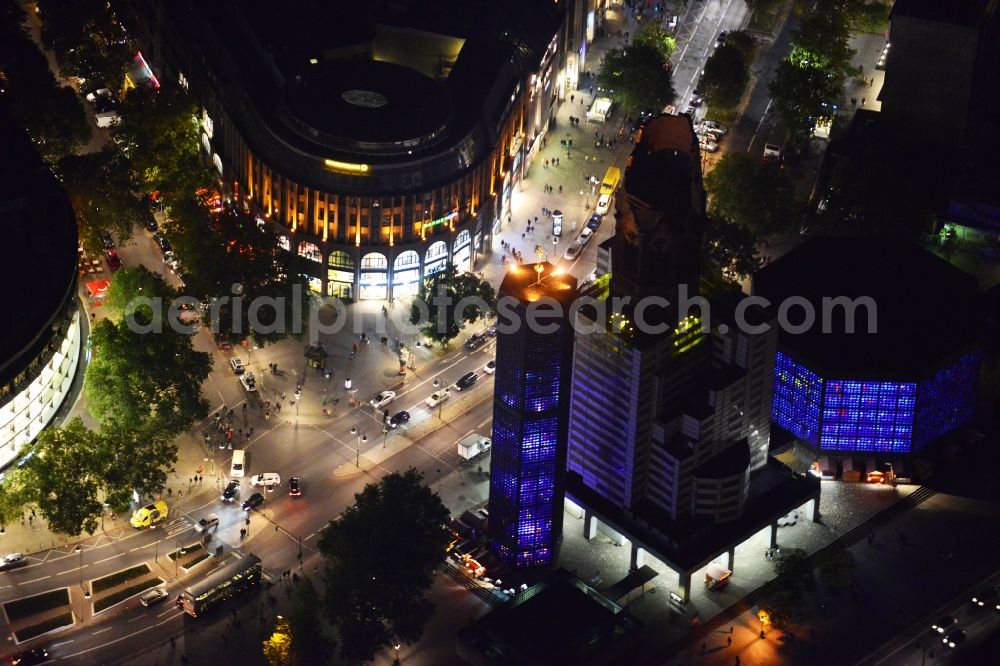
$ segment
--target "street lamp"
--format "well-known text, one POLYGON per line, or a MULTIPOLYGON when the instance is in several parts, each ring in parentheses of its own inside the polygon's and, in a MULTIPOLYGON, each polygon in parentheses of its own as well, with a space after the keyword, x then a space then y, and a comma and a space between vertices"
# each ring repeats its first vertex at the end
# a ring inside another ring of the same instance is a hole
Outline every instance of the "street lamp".
POLYGON ((762 609, 758 611, 757 615, 761 623, 761 627, 759 635, 760 640, 765 638, 765 627, 769 622, 769 614, 764 610, 762 609))
POLYGON ((83 550, 81 545, 77 543, 75 550, 80 556, 79 572, 80 574, 80 587, 82 592, 85 599, 89 599, 91 595, 84 585, 83 578, 83 550))
POLYGON ((400 662, 398 654, 398 651, 401 646, 400 644, 394 644, 395 655, 394 664, 399 664, 400 662))
POLYGON ((175 565, 175 579, 178 575, 178 566, 180 558, 185 554, 185 549, 180 539, 176 539, 175 543, 178 547, 178 550, 176 554, 174 559, 175 565))
POLYGON ((367 442, 367 438, 365 433, 361 433, 357 425, 352 427, 351 432, 352 435, 356 435, 358 439, 357 443, 356 454, 356 465, 360 470, 360 450, 361 444, 367 442))

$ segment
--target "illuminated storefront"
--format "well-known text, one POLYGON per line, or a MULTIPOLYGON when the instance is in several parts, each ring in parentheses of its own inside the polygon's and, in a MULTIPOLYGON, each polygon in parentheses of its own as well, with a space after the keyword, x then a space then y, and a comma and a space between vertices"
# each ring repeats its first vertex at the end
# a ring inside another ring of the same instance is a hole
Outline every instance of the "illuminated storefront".
POLYGON ((388 298, 388 264, 385 255, 376 252, 372 252, 365 255, 361 262, 359 299, 364 300, 383 300, 388 298))
POLYGON ((399 254, 393 262, 393 291, 392 298, 398 298, 416 295, 419 289, 420 281, 420 261, 419 254, 411 249, 399 254))

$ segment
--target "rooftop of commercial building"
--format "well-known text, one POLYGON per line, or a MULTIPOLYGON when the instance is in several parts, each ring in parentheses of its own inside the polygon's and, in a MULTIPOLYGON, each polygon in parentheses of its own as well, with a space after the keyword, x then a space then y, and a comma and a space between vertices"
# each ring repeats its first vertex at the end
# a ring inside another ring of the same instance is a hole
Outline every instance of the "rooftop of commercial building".
POLYGON ((491 664, 542 664, 569 663, 586 664, 616 643, 636 625, 636 621, 625 613, 622 608, 564 570, 559 569, 550 578, 519 593, 512 601, 488 614, 459 632, 460 642, 482 654, 489 654, 491 664))
MULTIPOLYGON (((784 326, 779 339, 780 346, 823 377, 843 379, 881 378, 916 379, 965 350, 978 334, 978 285, 974 278, 912 242, 899 239, 815 237, 759 271, 753 278, 753 294, 767 298, 772 303, 808 303, 816 318, 809 330, 795 334, 784 326), (829 300, 841 297, 874 307, 854 307, 854 332, 849 332, 845 307, 832 307, 829 300)), ((788 322, 794 325, 803 322, 804 305, 789 307, 788 322)))
POLYGON ((623 181, 623 190, 630 198, 637 198, 649 207, 659 210, 675 210, 681 216, 690 209, 692 200, 692 171, 698 168, 699 152, 690 117, 664 114, 651 119, 642 127, 640 139, 630 155, 623 181))
POLYGON ((54 175, 44 163, 26 133, 14 125, 5 113, 0 112, 0 145, 4 146, 0 160, 0 233, 4 239, 0 246, 0 275, 7 288, 5 324, 0 328, 0 381, 7 380, 4 366, 12 357, 26 349, 43 330, 65 300, 75 281, 78 259, 77 227, 72 208, 54 175))

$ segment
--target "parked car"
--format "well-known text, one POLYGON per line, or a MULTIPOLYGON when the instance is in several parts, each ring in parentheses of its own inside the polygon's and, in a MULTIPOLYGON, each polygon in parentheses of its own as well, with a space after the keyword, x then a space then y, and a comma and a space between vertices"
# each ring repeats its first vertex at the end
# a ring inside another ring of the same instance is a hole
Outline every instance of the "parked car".
POLYGON ((712 120, 705 120, 700 124, 708 129, 720 131, 724 134, 728 132, 728 128, 724 125, 716 121, 712 120))
POLYGON ((381 409, 393 401, 397 394, 393 391, 385 390, 387 391, 382 391, 375 395, 370 401, 371 406, 376 409, 381 409))
POLYGON ((950 648, 955 648, 966 640, 967 636, 964 630, 959 629, 952 632, 941 641, 950 648))
POLYGON ((147 213, 144 220, 143 225, 148 231, 152 232, 156 232, 158 229, 158 224, 155 219, 152 213, 147 213))
POLYGON ((105 257, 108 267, 111 272, 115 272, 122 267, 122 263, 115 250, 113 249, 105 249, 105 257))
POLYGON ((0 562, 0 571, 6 571, 18 568, 27 565, 27 561, 23 554, 19 553, 12 553, 4 556, 0 562))
POLYGON ((106 230, 102 230, 100 233, 100 237, 103 247, 107 249, 111 249, 115 247, 113 238, 110 233, 106 230))
POLYGON ((470 351, 473 351, 479 348, 485 344, 487 340, 487 336, 483 334, 477 333, 470 336, 465 343, 465 348, 470 351))
POLYGON ((455 385, 458 390, 462 391, 472 387, 479 379, 479 375, 474 371, 470 371, 464 375, 457 381, 455 385))
POLYGON ((254 392, 257 390, 253 373, 243 373, 239 378, 240 382, 244 388, 248 392, 254 392))
POLYGON ((611 203, 611 194, 602 194, 599 198, 596 205, 595 210, 596 213, 603 216, 607 214, 609 210, 611 203))
POLYGON ((714 48, 718 49, 720 47, 724 44, 728 35, 728 31, 722 30, 718 36, 715 42, 714 48))
POLYGON ((220 498, 225 502, 232 502, 238 497, 241 487, 240 481, 234 479, 230 481, 224 490, 220 498))
POLYGON ((588 243, 591 239, 594 232, 590 228, 586 228, 581 231, 575 242, 582 247, 588 243))
POLYGON ((219 516, 214 513, 210 513, 198 521, 195 527, 197 532, 203 532, 208 530, 213 527, 217 526, 219 523, 219 516))
POLYGON ((483 372, 490 375, 494 374, 496 367, 496 361, 495 359, 488 362, 483 368, 483 372))
POLYGON ((243 511, 249 511, 258 507, 264 503, 264 497, 260 492, 252 494, 246 501, 244 501, 241 507, 243 511))
POLYGON ((491 337, 496 337, 497 331, 497 324, 495 323, 487 327, 484 332, 486 336, 491 337))
POLYGON ((389 426, 394 429, 410 421, 411 416, 408 411, 402 410, 393 415, 389 420, 389 426))
POLYGON ((290 496, 299 496, 302 494, 301 489, 301 482, 299 477, 291 477, 288 484, 290 496))
POLYGON ((444 389, 433 394, 425 400, 425 403, 428 408, 434 408, 450 398, 450 389, 444 389))
POLYGON ((159 588, 153 588, 140 595, 140 602, 144 607, 148 607, 156 605, 166 600, 169 596, 165 589, 159 588))
POLYGON ((690 102, 691 107, 699 107, 703 104, 703 100, 699 92, 696 89, 692 94, 690 102))
POLYGON ((599 229, 603 220, 603 216, 597 213, 593 213, 589 219, 586 225, 587 228, 595 231, 599 229))
POLYGON ((162 233, 156 233, 152 236, 154 241, 163 253, 168 252, 172 250, 172 246, 166 238, 162 233))
POLYGON ((230 365, 234 373, 235 374, 240 375, 244 373, 245 369, 241 359, 237 357, 230 357, 230 365))
POLYGON ((48 661, 49 653, 43 648, 30 649, 32 650, 23 651, 11 656, 10 660, 11 666, 32 666, 48 661))
POLYGON ((563 259, 569 261, 575 260, 580 253, 583 248, 579 245, 574 243, 569 246, 564 253, 563 259))
POLYGON ((271 486, 280 485, 281 481, 279 473, 263 473, 251 477, 251 485, 256 487, 263 486, 271 486))
POLYGON ((954 617, 946 615, 942 617, 931 626, 932 631, 943 634, 951 628, 957 621, 954 617))

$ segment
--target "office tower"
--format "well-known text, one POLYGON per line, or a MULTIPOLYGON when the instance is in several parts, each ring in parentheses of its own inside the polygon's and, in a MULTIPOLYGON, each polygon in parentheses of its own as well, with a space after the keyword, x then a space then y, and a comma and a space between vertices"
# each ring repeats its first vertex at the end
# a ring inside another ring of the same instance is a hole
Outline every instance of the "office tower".
POLYGON ((576 295, 576 279, 544 261, 533 265, 514 266, 507 272, 499 291, 500 297, 494 399, 493 445, 491 458, 489 543, 492 550, 504 561, 515 566, 543 565, 552 562, 561 539, 566 459, 567 422, 573 335, 568 316, 570 305, 576 295), (535 311, 558 313, 532 321, 535 311))

